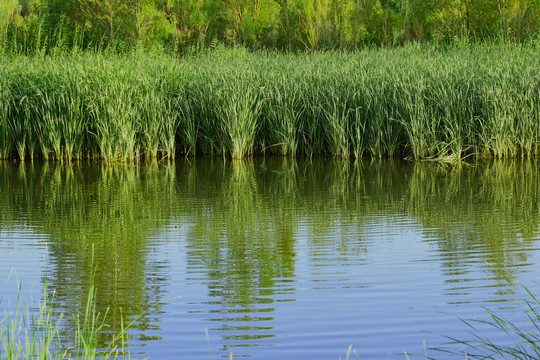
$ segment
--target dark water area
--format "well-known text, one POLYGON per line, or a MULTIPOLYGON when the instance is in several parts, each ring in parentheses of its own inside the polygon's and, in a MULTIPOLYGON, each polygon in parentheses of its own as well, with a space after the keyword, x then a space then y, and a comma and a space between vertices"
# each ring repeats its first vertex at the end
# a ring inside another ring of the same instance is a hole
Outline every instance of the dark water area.
MULTIPOLYGON (((75 325, 70 315, 83 312, 94 265, 98 311, 108 312, 106 332, 116 333, 124 322, 136 319, 130 333, 132 357, 158 359, 207 359, 233 356, 257 359, 345 359, 350 344, 362 359, 404 359, 403 350, 412 358, 423 358, 425 346, 439 346, 451 336, 466 340, 473 337, 459 319, 486 318, 486 308, 517 322, 527 319, 515 301, 526 297, 526 290, 509 282, 522 283, 539 295, 540 243, 540 168, 537 162, 485 162, 455 165, 428 162, 386 161, 341 162, 328 159, 296 160, 277 158, 234 161, 217 158, 199 158, 170 164, 110 165, 99 163, 0 163, 0 310, 12 308, 19 290, 39 301, 45 284, 54 294, 54 314, 66 314, 60 330, 67 340, 75 325)), ((499 343, 508 342, 508 337, 480 324, 478 332, 499 343)), ((444 360, 448 354, 429 352, 433 356, 444 360)))

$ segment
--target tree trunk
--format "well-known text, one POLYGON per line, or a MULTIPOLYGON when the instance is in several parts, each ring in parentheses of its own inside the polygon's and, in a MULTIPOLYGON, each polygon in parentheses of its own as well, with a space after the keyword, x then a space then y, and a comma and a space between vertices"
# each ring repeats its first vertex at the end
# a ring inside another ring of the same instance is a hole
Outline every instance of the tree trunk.
POLYGON ((385 45, 388 45, 388 15, 389 9, 388 0, 386 1, 385 14, 385 30, 384 39, 385 45))
POLYGON ((288 1, 286 0, 284 0, 285 9, 286 21, 287 42, 288 44, 288 51, 291 52, 291 44, 290 25, 289 18, 288 1))
POLYGON ((354 47, 356 51, 357 49, 357 44, 358 26, 358 17, 359 1, 361 0, 357 0, 356 2, 355 13, 354 32, 354 47))
POLYGON ((110 42, 113 43, 114 41, 114 18, 112 13, 110 13, 109 16, 108 21, 108 25, 110 42))
POLYGON ((343 20, 344 16, 343 11, 344 4, 343 4, 342 0, 340 0, 339 3, 339 27, 338 32, 339 30, 338 37, 338 41, 340 50, 343 46, 343 38, 342 34, 343 30, 343 20))
POLYGON ((466 14, 466 22, 467 36, 471 35, 470 34, 470 18, 469 5, 469 1, 467 0, 465 0, 466 14))

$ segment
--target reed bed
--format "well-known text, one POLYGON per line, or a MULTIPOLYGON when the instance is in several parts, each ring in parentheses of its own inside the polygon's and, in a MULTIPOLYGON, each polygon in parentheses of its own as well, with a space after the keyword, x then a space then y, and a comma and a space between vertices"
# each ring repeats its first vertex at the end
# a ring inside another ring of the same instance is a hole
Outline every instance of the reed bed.
POLYGON ((36 158, 68 160, 83 158, 101 158, 110 161, 131 161, 142 158, 172 158, 177 154, 220 154, 237 158, 266 153, 299 156, 326 154, 344 158, 397 156, 424 159, 458 160, 470 155, 500 158, 535 157, 540 150, 540 44, 533 42, 526 45, 474 45, 462 48, 412 44, 401 48, 364 50, 360 52, 282 53, 250 52, 242 48, 219 48, 178 59, 171 56, 136 53, 121 56, 90 53, 45 57, 4 56, 0 62, 0 157, 26 159, 36 158))

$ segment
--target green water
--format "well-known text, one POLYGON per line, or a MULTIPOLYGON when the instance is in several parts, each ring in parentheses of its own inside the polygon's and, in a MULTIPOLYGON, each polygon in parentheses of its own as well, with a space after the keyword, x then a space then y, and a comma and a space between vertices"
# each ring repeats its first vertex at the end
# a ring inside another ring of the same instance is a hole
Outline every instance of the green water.
MULTIPOLYGON (((125 166, 96 163, 35 163, 0 162, 0 270, 2 306, 9 307, 17 293, 13 273, 22 281, 24 291, 39 299, 45 282, 54 291, 55 315, 83 312, 92 270, 96 266, 97 310, 108 313, 108 325, 103 338, 121 328, 121 319, 130 320, 141 314, 130 332, 133 356, 157 359, 209 359, 209 346, 214 358, 236 356, 258 359, 337 358, 352 344, 364 359, 401 358, 400 352, 423 353, 423 340, 435 347, 445 341, 443 335, 470 338, 458 318, 484 317, 484 305, 520 322, 523 316, 512 301, 524 297, 523 289, 509 285, 508 280, 522 282, 538 294, 540 196, 539 167, 536 162, 487 162, 453 165, 426 162, 386 161, 342 162, 329 159, 293 160, 278 158, 231 161, 215 158, 125 166)), ((67 317, 61 328, 67 344, 74 325, 67 317)), ((501 342, 508 340, 488 327, 480 327, 481 332, 501 342)))

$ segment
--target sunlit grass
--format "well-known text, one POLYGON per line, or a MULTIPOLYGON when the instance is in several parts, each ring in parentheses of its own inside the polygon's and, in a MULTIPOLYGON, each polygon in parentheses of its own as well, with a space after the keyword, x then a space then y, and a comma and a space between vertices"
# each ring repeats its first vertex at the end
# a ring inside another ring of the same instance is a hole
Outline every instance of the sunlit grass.
POLYGON ((142 158, 172 158, 177 151, 189 155, 218 153, 237 158, 263 153, 277 153, 291 156, 326 154, 344 158, 359 157, 365 154, 375 157, 399 156, 420 159, 452 159, 456 162, 469 155, 500 158, 535 157, 540 150, 540 48, 536 42, 525 45, 474 45, 462 48, 427 45, 412 45, 391 49, 370 49, 359 52, 324 52, 312 54, 290 54, 251 52, 241 48, 219 48, 178 59, 167 55, 155 56, 139 53, 120 56, 90 53, 45 57, 4 57, 0 63, 0 157, 60 159, 101 158, 111 161, 132 161, 142 158))
POLYGON ((67 316, 63 314, 58 315, 54 313, 54 291, 49 294, 49 290, 45 284, 43 298, 38 304, 37 309, 33 309, 33 302, 23 299, 20 283, 15 309, 9 311, 5 311, 0 319, 0 359, 5 360, 28 359, 76 359, 80 360, 103 359, 130 359, 126 332, 132 324, 127 324, 121 331, 110 339, 106 348, 100 348, 99 344, 103 342, 102 333, 106 326, 107 314, 101 314, 97 312, 95 304, 96 293, 93 283, 91 283, 84 313, 70 315, 75 326, 68 338, 60 334, 60 328, 67 316))

